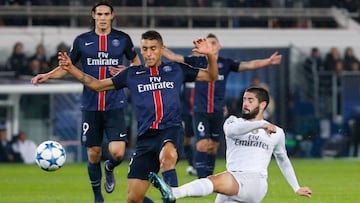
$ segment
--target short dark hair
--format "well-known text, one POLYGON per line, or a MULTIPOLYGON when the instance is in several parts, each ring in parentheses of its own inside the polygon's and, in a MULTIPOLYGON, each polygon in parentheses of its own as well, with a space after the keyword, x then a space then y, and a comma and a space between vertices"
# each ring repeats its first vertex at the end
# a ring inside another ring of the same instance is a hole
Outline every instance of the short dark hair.
POLYGON ((163 40, 160 34, 161 33, 156 32, 158 31, 153 30, 149 30, 142 34, 141 39, 152 40, 157 40, 162 46, 163 44, 163 40))
POLYGON ((263 102, 267 102, 266 103, 265 109, 267 107, 270 101, 269 95, 268 91, 264 88, 262 87, 258 87, 252 86, 248 88, 245 91, 245 92, 249 92, 254 93, 256 97, 259 101, 259 103, 263 102))
POLYGON ((111 3, 105 0, 101 0, 103 1, 100 1, 93 6, 91 11, 94 12, 95 12, 96 8, 100 6, 108 6, 110 9, 112 14, 113 10, 114 12, 113 6, 110 4, 111 3))
POLYGON ((206 38, 216 38, 214 39, 218 40, 215 34, 211 33, 209 33, 206 38))

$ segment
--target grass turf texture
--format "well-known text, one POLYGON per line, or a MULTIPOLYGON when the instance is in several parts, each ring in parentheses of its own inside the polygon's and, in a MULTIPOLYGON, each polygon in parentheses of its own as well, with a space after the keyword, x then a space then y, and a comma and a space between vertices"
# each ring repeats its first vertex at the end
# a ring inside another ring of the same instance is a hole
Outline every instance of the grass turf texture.
MULTIPOLYGON (((310 186, 313 191, 313 197, 309 199, 295 195, 283 177, 274 160, 272 160, 269 169, 269 189, 263 203, 304 203, 356 203, 360 201, 360 159, 330 159, 326 160, 316 159, 292 159, 300 184, 310 186)), ((0 163, 0 202, 23 203, 45 203, 50 202, 54 203, 93 202, 92 193, 87 174, 86 163, 74 164, 70 164, 66 163, 60 170, 53 172, 47 172, 43 171, 35 165, 9 164, 0 163)), ((126 174, 128 165, 126 161, 115 170, 117 182, 115 190, 112 194, 108 194, 103 190, 105 202, 126 202, 127 184, 126 174)), ((180 161, 177 167, 180 185, 195 179, 195 177, 186 175, 185 171, 187 166, 185 161, 180 161)), ((189 198, 177 200, 177 203, 186 202, 197 203, 212 203, 215 199, 215 193, 209 196, 198 198, 189 198)), ((156 203, 161 201, 160 192, 156 189, 151 187, 148 191, 147 196, 153 199, 156 203)), ((217 160, 216 173, 225 169, 224 160, 217 160)))

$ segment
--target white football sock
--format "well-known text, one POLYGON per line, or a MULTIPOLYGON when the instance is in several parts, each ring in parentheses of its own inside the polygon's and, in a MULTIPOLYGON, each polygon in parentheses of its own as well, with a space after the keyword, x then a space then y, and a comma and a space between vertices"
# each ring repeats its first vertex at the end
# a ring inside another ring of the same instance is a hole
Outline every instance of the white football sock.
POLYGON ((185 184, 181 186, 172 188, 172 191, 176 199, 186 197, 194 197, 205 196, 211 194, 213 191, 213 183, 207 178, 201 178, 185 184))

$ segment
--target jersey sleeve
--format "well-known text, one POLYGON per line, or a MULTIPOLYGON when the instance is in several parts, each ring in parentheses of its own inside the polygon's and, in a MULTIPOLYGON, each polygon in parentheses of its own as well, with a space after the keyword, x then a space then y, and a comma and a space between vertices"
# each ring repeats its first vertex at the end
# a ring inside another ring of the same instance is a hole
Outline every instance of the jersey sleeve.
POLYGON ((111 78, 112 81, 115 87, 115 89, 120 89, 126 87, 127 87, 127 77, 129 69, 129 67, 120 72, 118 74, 111 78))
POLYGON ((184 57, 184 63, 185 63, 195 68, 198 68, 207 69, 207 61, 205 57, 197 56, 188 56, 184 57))
POLYGON ((128 60, 131 60, 135 58, 137 54, 134 47, 133 43, 129 35, 126 35, 127 39, 127 45, 125 51, 125 55, 128 60))
POLYGON ((286 151, 285 144, 285 135, 283 130, 278 128, 276 131, 277 131, 277 133, 271 136, 280 136, 278 144, 275 146, 274 153, 275 158, 278 165, 283 175, 295 193, 300 187, 298 181, 296 177, 295 172, 286 151))
POLYGON ((263 120, 261 121, 248 121, 242 118, 238 118, 234 116, 230 116, 224 123, 223 128, 225 135, 230 137, 239 136, 246 134, 256 129, 262 128, 262 126, 267 122, 263 120))
POLYGON ((184 77, 184 82, 192 82, 196 80, 199 70, 199 69, 192 67, 190 65, 182 63, 178 63, 181 67, 182 71, 183 69, 184 77))
POLYGON ((80 38, 78 37, 76 37, 70 50, 70 54, 69 58, 70 57, 73 64, 75 64, 80 60, 81 54, 79 46, 80 42, 80 38))
POLYGON ((232 59, 227 59, 229 60, 229 64, 230 70, 234 72, 238 72, 239 68, 240 62, 232 59))

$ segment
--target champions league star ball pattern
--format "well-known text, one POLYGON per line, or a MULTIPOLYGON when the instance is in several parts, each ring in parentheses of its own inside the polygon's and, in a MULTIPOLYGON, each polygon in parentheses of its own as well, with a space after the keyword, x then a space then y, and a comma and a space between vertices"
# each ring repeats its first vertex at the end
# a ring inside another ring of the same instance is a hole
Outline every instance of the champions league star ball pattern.
POLYGON ((48 140, 50 141, 45 141, 38 146, 36 152, 35 159, 38 166, 42 169, 46 171, 55 171, 61 168, 65 162, 66 160, 66 154, 64 149, 61 144, 55 141, 52 141, 48 140))

